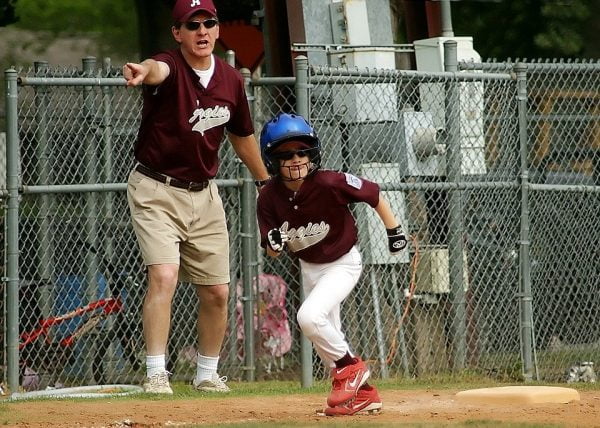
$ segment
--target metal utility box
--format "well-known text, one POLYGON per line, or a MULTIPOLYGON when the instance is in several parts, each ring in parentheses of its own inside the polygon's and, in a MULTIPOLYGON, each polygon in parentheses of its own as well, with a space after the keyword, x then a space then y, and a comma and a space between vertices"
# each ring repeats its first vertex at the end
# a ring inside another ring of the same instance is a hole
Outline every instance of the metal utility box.
MULTIPOLYGON (((333 95, 333 101, 336 111, 341 112, 344 122, 369 122, 398 121, 398 97, 395 83, 358 83, 356 84, 344 84, 336 85, 333 95)), ((393 48, 364 47, 341 50, 331 55, 340 65, 362 69, 395 69, 395 53, 393 48)))
POLYGON ((445 176, 445 145, 439 129, 434 126, 432 114, 428 112, 400 111, 398 121, 370 123, 343 123, 339 131, 342 137, 340 145, 335 147, 329 146, 337 154, 341 154, 342 168, 352 171, 357 171, 360 165, 373 162, 398 164, 402 178, 420 176, 445 176))
POLYGON ((364 84, 345 84, 336 85, 333 91, 333 104, 335 111, 339 112, 343 122, 350 123, 368 123, 388 121, 398 122, 398 102, 396 92, 396 85, 393 83, 378 84, 366 83, 364 84))
POLYGON ((457 53, 458 61, 467 61, 480 62, 482 57, 473 49, 473 37, 433 37, 435 38, 423 39, 413 41, 418 71, 435 72, 444 71, 444 43, 448 41, 455 41, 457 44, 457 53))
POLYGON ((395 47, 362 46, 360 47, 346 47, 329 52, 330 62, 333 66, 343 66, 351 68, 374 69, 395 69, 396 65, 395 52, 395 47))
POLYGON ((422 112, 408 111, 401 113, 401 141, 403 144, 401 152, 405 154, 407 168, 406 175, 411 176, 441 176, 445 175, 445 145, 440 136, 443 130, 435 125, 432 112, 422 112))
POLYGON ((322 165, 324 168, 336 170, 343 170, 347 168, 344 164, 344 144, 342 140, 342 134, 339 128, 336 124, 331 124, 324 121, 312 121, 321 143, 322 149, 322 165))
MULTIPOLYGON (((416 268, 415 283, 415 291, 417 294, 424 293, 429 293, 438 294, 450 292, 449 269, 449 252, 447 248, 428 248, 422 250, 419 255, 419 261, 416 268)), ((468 280, 467 257, 466 251, 463 251, 463 260, 464 272, 463 279, 464 291, 468 290, 468 280)))
MULTIPOLYGON (((289 25, 290 42, 311 45, 324 45, 381 46, 390 45, 394 43, 391 14, 389 0, 298 0, 287 2, 287 18, 289 25)), ((306 54, 311 65, 331 65, 328 59, 328 53, 323 50, 308 50, 306 54)))
MULTIPOLYGON (((462 158, 462 174, 467 175, 477 175, 486 173, 483 113, 484 107, 484 89, 483 82, 472 81, 459 83, 460 93, 460 135, 462 158)), ((481 57, 473 48, 473 37, 437 37, 428 39, 414 41, 417 70, 429 72, 439 72, 444 71, 444 43, 448 41, 455 41, 457 45, 457 58, 459 62, 464 61, 481 62, 481 57)), ((419 85, 421 110, 431 112, 436 127, 446 128, 445 107, 445 89, 443 83, 423 83, 419 85)))
MULTIPOLYGON (((396 69, 396 63, 395 52, 393 48, 371 46, 386 41, 391 44, 391 25, 388 26, 384 36, 376 37, 385 27, 381 22, 389 22, 390 16, 389 8, 374 8, 376 1, 356 0, 344 0, 330 4, 330 11, 334 40, 341 43, 353 46, 331 55, 329 59, 332 64, 336 62, 340 65, 360 69, 396 69)), ((360 83, 355 84, 340 85, 335 89, 333 101, 337 111, 344 112, 344 122, 367 122, 398 121, 398 103, 395 83, 360 83)))

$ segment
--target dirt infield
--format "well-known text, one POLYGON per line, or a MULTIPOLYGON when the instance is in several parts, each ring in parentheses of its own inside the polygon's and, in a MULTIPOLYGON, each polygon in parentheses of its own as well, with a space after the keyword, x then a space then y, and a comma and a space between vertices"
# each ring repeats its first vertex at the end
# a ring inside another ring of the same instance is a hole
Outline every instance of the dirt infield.
POLYGON ((580 391, 582 401, 559 405, 499 406, 478 406, 459 403, 453 398, 457 390, 397 391, 384 389, 380 394, 385 407, 380 414, 330 418, 316 415, 316 410, 322 407, 324 400, 323 394, 302 394, 281 396, 196 398, 155 399, 151 398, 77 401, 56 400, 9 402, 0 403, 0 426, 21 427, 146 427, 235 424, 259 426, 266 423, 272 426, 291 425, 300 426, 373 424, 379 425, 417 423, 427 426, 435 426, 477 421, 491 421, 566 426, 600 426, 600 391, 580 391))

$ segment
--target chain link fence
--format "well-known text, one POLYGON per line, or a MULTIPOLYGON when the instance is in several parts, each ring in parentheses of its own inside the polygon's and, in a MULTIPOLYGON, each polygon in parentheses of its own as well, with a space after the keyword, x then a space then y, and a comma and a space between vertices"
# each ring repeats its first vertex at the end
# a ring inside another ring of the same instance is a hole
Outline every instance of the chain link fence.
MULTIPOLYGON (((579 361, 596 361, 600 353, 598 318, 600 310, 598 206, 599 202, 600 124, 599 63, 460 63, 460 72, 432 73, 391 70, 364 70, 310 66, 298 58, 295 78, 263 78, 250 82, 249 95, 257 133, 264 122, 280 111, 295 111, 310 118, 323 144, 323 167, 355 173, 379 183, 410 238, 410 245, 399 257, 388 256, 384 228, 370 207, 355 205, 364 270, 358 285, 342 307, 342 322, 354 351, 369 361, 375 377, 475 373, 503 380, 564 381, 566 368, 579 361)), ((90 58, 82 70, 58 71, 38 63, 35 69, 17 72, 20 80, 14 113, 18 129, 8 131, 8 148, 18 135, 18 186, 12 185, 10 170, 3 188, 4 214, 3 361, 10 366, 19 363, 38 375, 19 379, 20 384, 38 380, 37 388, 58 382, 71 385, 91 383, 140 383, 144 375, 140 312, 145 286, 144 271, 129 221, 124 182, 131 167, 141 102, 138 89, 126 89, 118 73, 105 64, 100 71, 90 58), (84 313, 49 326, 39 338, 22 334, 40 331, 40 320, 54 319, 97 300, 118 297, 121 306, 88 332, 76 330, 88 319, 84 313), (11 358, 16 345, 7 339, 16 327, 20 333, 18 362, 11 358), (11 290, 19 290, 18 320, 8 304, 11 290), (11 242, 18 242, 18 268, 14 266, 11 242), (18 237, 10 219, 18 212, 18 237), (96 82, 76 80, 93 76, 96 82)), ((285 255, 273 261, 256 249, 255 222, 252 199, 243 191, 248 181, 229 144, 223 144, 218 183, 228 216, 231 247, 231 278, 228 331, 221 358, 221 373, 238 380, 327 378, 327 370, 301 337, 295 317, 302 298, 298 261, 285 255)), ((168 365, 176 380, 190 381, 195 371, 195 299, 192 285, 180 284, 174 303, 168 365)))

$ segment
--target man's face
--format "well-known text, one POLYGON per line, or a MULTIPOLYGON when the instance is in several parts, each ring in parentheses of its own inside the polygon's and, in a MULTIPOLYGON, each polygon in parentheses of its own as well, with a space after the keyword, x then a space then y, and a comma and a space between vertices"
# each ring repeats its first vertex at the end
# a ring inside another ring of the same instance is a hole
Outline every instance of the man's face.
POLYGON ((187 53, 197 58, 204 58, 210 56, 214 49, 216 41, 219 36, 219 27, 217 19, 206 12, 201 12, 191 17, 187 22, 182 23, 179 28, 175 27, 172 28, 173 35, 176 41, 181 44, 181 49, 187 53))

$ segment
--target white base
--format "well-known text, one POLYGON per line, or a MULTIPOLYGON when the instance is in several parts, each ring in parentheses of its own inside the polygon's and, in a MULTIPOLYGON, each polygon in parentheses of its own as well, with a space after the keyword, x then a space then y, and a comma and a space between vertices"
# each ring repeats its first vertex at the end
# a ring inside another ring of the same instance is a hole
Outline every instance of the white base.
POLYGON ((476 389, 463 391, 456 393, 456 399, 461 402, 473 404, 529 404, 552 403, 567 403, 580 400, 580 395, 575 389, 562 387, 538 386, 509 386, 505 387, 499 387, 476 389))

